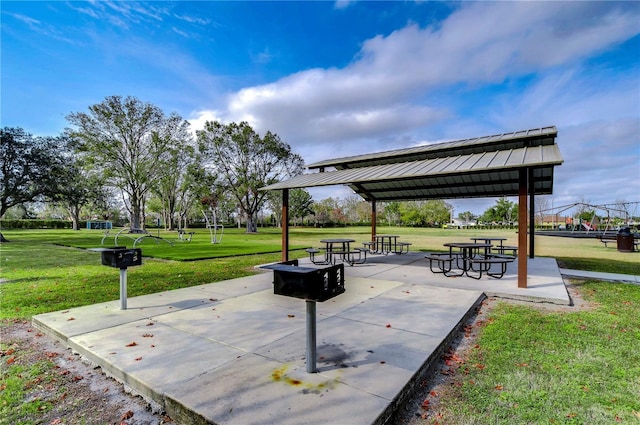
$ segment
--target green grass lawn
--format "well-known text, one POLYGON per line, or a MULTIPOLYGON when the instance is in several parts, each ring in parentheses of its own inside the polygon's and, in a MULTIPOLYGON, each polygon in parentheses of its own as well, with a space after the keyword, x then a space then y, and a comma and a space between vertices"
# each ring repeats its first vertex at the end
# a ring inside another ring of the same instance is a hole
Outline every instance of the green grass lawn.
MULTIPOLYGON (((640 286, 589 281, 579 283, 583 295, 594 307, 587 311, 554 312, 541 310, 533 306, 502 303, 483 322, 476 345, 462 365, 450 392, 441 404, 440 417, 425 419, 423 423, 472 424, 501 423, 520 424, 546 423, 579 424, 640 423, 640 321, 640 286)), ((12 242, 0 244, 0 317, 5 324, 15 320, 25 320, 36 314, 119 299, 118 270, 101 265, 100 254, 89 250, 101 246, 102 231, 36 230, 9 231, 2 232, 12 242)), ((159 232, 162 239, 173 241, 173 246, 147 238, 140 243, 144 258, 143 265, 128 269, 128 296, 134 296, 225 280, 255 273, 254 266, 280 260, 280 230, 260 228, 258 234, 246 234, 243 229, 226 229, 221 244, 211 244, 208 230, 199 229, 191 242, 179 242, 175 232, 159 232)), ((640 253, 622 253, 595 240, 538 236, 536 240, 536 255, 556 257, 563 267, 640 275, 640 253)), ((377 233, 396 234, 411 244, 412 251, 442 251, 444 242, 465 241, 477 236, 499 236, 508 238, 506 245, 517 245, 516 234, 511 230, 464 230, 379 227, 377 233)), ((359 243, 370 239, 370 229, 366 227, 315 229, 292 227, 290 231, 290 258, 306 257, 303 247, 321 246, 318 240, 329 237, 351 237, 359 243)), ((25 385, 32 373, 25 366, 1 360, 2 380, 0 384, 0 415, 23 405, 16 390, 25 385)), ((117 243, 131 248, 133 241, 123 237, 117 243)), ((104 244, 113 247, 113 238, 104 244)))
POLYGON ((466 359, 455 358, 460 367, 454 375, 452 385, 446 390, 437 414, 424 421, 425 424, 547 424, 640 424, 640 299, 640 286, 635 285, 594 281, 587 281, 577 284, 582 295, 593 307, 589 311, 566 312, 551 312, 524 305, 515 305, 504 302, 479 322, 479 335, 466 359))

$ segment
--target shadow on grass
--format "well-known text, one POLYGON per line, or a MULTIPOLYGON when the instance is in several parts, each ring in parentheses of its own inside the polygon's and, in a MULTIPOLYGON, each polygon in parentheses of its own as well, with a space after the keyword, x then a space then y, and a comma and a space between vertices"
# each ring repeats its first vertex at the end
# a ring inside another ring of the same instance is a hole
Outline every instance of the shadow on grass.
POLYGON ((563 268, 590 271, 624 274, 635 275, 639 275, 640 271, 640 253, 636 252, 629 253, 619 253, 625 256, 626 261, 618 260, 610 260, 604 261, 600 258, 583 258, 561 257, 556 257, 559 267, 563 268), (637 262, 629 262, 627 256, 634 256, 637 258, 637 262))

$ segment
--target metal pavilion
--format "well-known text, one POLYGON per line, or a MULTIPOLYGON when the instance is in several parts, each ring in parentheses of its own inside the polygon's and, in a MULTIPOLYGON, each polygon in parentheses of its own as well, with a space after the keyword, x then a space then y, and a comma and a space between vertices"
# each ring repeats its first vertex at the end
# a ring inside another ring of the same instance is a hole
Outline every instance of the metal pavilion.
POLYGON ((527 253, 534 258, 534 203, 535 195, 553 194, 554 167, 562 164, 563 160, 556 142, 557 130, 554 126, 394 150, 326 160, 307 165, 309 172, 265 187, 260 190, 283 190, 282 219, 282 260, 288 260, 289 237, 288 222, 288 189, 338 185, 346 185, 372 205, 372 238, 376 233, 376 202, 381 201, 391 201, 519 196, 518 262, 518 287, 527 287, 527 253), (527 249, 527 233, 531 235, 527 249))

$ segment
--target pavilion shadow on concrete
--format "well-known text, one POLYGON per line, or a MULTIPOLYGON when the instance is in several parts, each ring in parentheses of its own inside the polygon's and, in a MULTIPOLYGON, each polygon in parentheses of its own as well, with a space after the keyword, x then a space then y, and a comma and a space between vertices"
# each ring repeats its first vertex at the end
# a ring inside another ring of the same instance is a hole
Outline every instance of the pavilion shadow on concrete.
POLYGON ((527 288, 527 252, 532 259, 535 255, 534 234, 534 207, 535 195, 553 194, 554 167, 562 164, 563 160, 556 142, 557 129, 553 126, 448 142, 327 160, 307 165, 308 170, 318 171, 300 175, 265 187, 260 190, 282 190, 282 261, 288 260, 289 242, 288 217, 288 189, 340 185, 346 185, 372 205, 372 239, 376 233, 376 202, 381 201, 394 201, 518 196, 519 202, 518 227, 518 287, 527 288), (527 233, 531 235, 527 250, 527 233))

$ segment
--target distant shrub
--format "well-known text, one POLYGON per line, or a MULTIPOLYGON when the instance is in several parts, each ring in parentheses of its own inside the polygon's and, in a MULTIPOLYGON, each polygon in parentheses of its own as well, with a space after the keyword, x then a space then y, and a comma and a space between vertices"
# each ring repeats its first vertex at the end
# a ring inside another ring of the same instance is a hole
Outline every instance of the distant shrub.
POLYGON ((2 219, 0 222, 0 228, 5 229, 68 229, 72 228, 72 222, 67 220, 45 219, 47 220, 35 219, 2 219))

